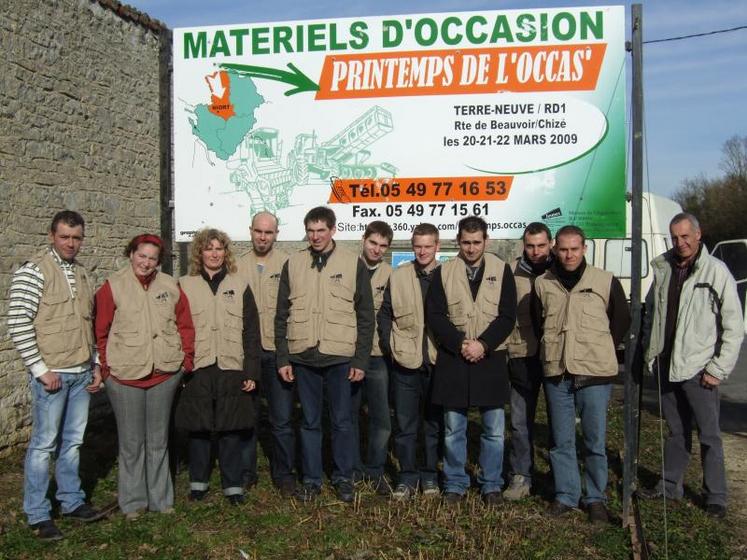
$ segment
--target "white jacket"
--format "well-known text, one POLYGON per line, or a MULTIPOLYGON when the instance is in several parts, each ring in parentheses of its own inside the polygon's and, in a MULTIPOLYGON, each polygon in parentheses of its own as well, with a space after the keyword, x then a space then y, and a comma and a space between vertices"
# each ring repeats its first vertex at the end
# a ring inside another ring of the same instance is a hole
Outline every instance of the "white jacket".
MULTIPOLYGON (((709 255, 704 245, 693 266, 692 272, 682 286, 669 371, 669 382, 679 382, 689 380, 703 370, 721 380, 726 379, 736 364, 744 334, 742 311, 735 280, 723 262, 709 255)), ((646 363, 650 371, 654 371, 654 362, 663 349, 669 285, 672 275, 673 252, 670 250, 651 261, 655 279, 646 298, 646 314, 643 327, 646 363)))

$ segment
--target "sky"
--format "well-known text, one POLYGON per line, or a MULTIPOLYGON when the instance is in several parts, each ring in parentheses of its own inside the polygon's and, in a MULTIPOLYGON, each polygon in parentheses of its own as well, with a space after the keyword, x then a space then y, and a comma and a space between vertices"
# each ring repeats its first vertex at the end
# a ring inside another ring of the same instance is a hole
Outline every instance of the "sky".
MULTIPOLYGON (((723 174, 719 166, 724 142, 734 135, 747 136, 747 28, 732 32, 644 45, 644 128, 646 162, 644 169, 644 189, 668 197, 681 187, 684 180, 701 176, 715 178, 723 174)), ((429 0, 349 0, 342 2, 327 0, 283 0, 244 2, 233 0, 129 0, 128 4, 166 24, 169 28, 342 17, 352 17, 460 11, 478 11, 506 9, 610 5, 615 3, 589 0, 582 2, 547 0, 539 1, 429 0)), ((684 0, 653 0, 643 3, 643 40, 648 41, 701 33, 747 25, 747 0, 713 0, 708 2, 684 0)), ((626 2, 626 37, 630 39, 630 2, 626 2)))

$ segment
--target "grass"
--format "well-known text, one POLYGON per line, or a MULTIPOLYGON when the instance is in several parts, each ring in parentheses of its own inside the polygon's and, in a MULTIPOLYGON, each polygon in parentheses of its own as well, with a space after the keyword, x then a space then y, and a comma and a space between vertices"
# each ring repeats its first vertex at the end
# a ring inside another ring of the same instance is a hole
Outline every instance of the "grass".
MULTIPOLYGON (((251 559, 396 560, 512 558, 517 559, 626 559, 631 557, 628 532, 620 527, 621 499, 619 490, 622 467, 617 450, 622 449, 622 405, 616 400, 610 407, 608 449, 610 468, 609 507, 617 522, 601 528, 590 525, 582 512, 574 512, 561 519, 549 519, 542 514, 552 496, 546 445, 546 421, 540 404, 536 483, 538 494, 517 503, 486 510, 475 491, 457 510, 446 507, 437 500, 418 498, 402 505, 376 496, 371 487, 361 485, 355 504, 341 504, 326 485, 319 502, 309 507, 283 498, 270 486, 267 462, 260 462, 260 482, 248 495, 247 503, 239 507, 229 506, 220 494, 217 473, 213 476, 210 492, 204 502, 188 503, 188 477, 185 471, 176 476, 177 501, 175 515, 148 514, 131 523, 115 512, 109 518, 91 525, 80 525, 61 518, 58 523, 67 538, 53 545, 39 542, 27 528, 22 510, 22 455, 18 454, 0 462, 0 558, 27 559, 241 559, 242 551, 251 559)), ((689 498, 682 502, 668 505, 668 559, 737 559, 738 540, 729 522, 709 519, 698 505, 693 505, 699 486, 699 468, 693 460, 687 475, 689 498)), ((116 453, 113 423, 109 417, 90 425, 81 460, 84 484, 95 505, 101 507, 116 501, 116 453)), ((646 484, 654 483, 658 469, 658 420, 644 412, 641 448, 641 480, 646 484)), ((662 503, 641 502, 641 512, 647 537, 652 546, 653 558, 665 558, 662 503)), ((470 429, 473 445, 477 431, 470 429)))

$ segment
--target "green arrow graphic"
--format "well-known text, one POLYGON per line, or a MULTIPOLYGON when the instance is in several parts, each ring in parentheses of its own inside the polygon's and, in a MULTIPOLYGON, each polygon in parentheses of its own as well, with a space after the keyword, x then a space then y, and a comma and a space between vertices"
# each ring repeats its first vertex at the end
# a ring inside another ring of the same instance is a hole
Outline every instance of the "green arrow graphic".
POLYGON ((218 65, 222 68, 235 71, 240 74, 249 77, 253 77, 273 80, 287 83, 296 87, 285 92, 285 95, 288 96, 308 91, 317 91, 320 89, 318 85, 291 63, 286 64, 290 71, 266 67, 238 64, 225 63, 218 65))

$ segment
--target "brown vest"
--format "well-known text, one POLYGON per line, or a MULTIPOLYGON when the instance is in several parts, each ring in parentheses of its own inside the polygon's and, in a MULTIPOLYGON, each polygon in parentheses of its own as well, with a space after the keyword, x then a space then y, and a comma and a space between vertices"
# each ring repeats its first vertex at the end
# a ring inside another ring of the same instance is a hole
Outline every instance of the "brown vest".
POLYGON ((245 254, 238 260, 238 273, 246 277, 254 295, 259 315, 262 348, 269 351, 275 351, 274 330, 274 324, 276 312, 278 287, 283 266, 288 258, 287 254, 274 248, 266 258, 262 274, 257 269, 257 261, 256 254, 252 251, 245 254))
POLYGON ((615 376, 618 368, 613 340, 610 332, 607 311, 613 274, 587 264, 581 279, 569 293, 552 272, 548 271, 535 281, 535 290, 542 304, 544 323, 540 351, 545 376, 549 377, 561 375, 566 371, 572 374, 594 376, 615 376))
POLYGON ((354 305, 354 299, 358 261, 359 256, 336 245, 323 270, 319 271, 313 266, 310 251, 305 249, 291 255, 288 262, 288 275, 290 286, 289 300, 290 304, 287 333, 289 352, 294 355, 317 346, 322 354, 347 357, 354 357, 357 334, 357 320, 354 305))
MULTIPOLYGON (((505 262, 493 254, 485 253, 483 277, 476 298, 473 300, 466 272, 464 261, 458 257, 451 259, 442 265, 442 283, 447 300, 449 320, 458 330, 465 333, 467 339, 477 339, 488 326, 498 315, 498 307, 500 300, 505 262)), ((504 341, 496 350, 505 349, 506 345, 504 341)))
POLYGON ((242 276, 235 274, 227 274, 220 284, 215 295, 202 276, 182 276, 179 281, 181 287, 188 299, 195 330, 195 368, 202 368, 217 363, 219 369, 243 371, 243 296, 248 283, 242 276))
MULTIPOLYGON (((371 284, 373 299, 374 315, 376 318, 383 302, 385 290, 392 273, 392 266, 385 262, 381 262, 375 271, 371 278, 371 284)), ((375 327, 371 355, 379 357, 383 355, 379 344, 378 325, 376 322, 375 327)))
POLYGON ((108 278, 116 308, 107 343, 106 358, 113 375, 119 379, 128 380, 139 379, 148 375, 154 370, 165 372, 175 372, 181 367, 184 357, 176 322, 175 308, 180 294, 176 281, 166 273, 158 272, 146 291, 128 265, 108 278))
POLYGON ((75 262, 76 295, 73 299, 65 273, 56 262, 50 251, 46 250, 30 260, 41 269, 44 280, 43 293, 34 323, 37 345, 45 363, 50 370, 67 368, 90 362, 93 341, 92 312, 93 293, 86 272, 80 263, 75 262))
POLYGON ((536 355, 538 348, 538 341, 532 324, 531 307, 531 296, 536 276, 522 269, 519 264, 522 258, 518 258, 512 266, 517 292, 517 319, 515 327, 507 342, 509 358, 518 358, 536 355))
MULTIPOLYGON (((421 287, 413 263, 409 262, 401 265, 393 271, 390 280, 390 292, 392 303, 392 325, 390 337, 390 344, 393 359, 404 368, 416 369, 423 365, 423 338, 425 331, 425 319, 421 287)), ((427 336, 427 344, 430 363, 435 365, 437 350, 431 333, 428 329, 427 336)))

